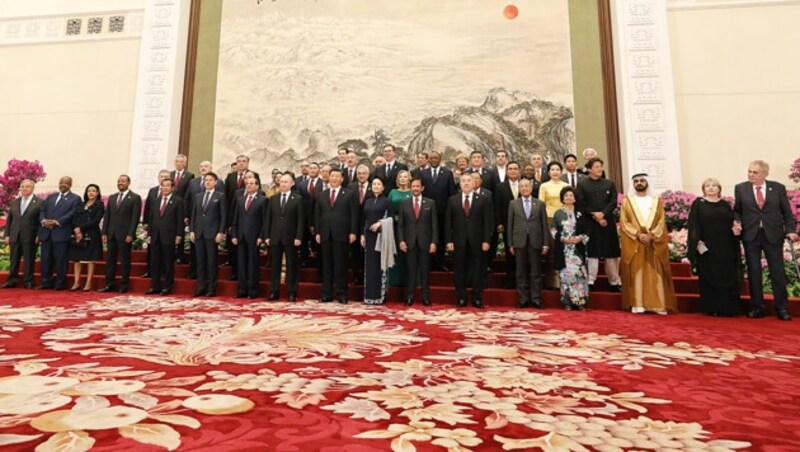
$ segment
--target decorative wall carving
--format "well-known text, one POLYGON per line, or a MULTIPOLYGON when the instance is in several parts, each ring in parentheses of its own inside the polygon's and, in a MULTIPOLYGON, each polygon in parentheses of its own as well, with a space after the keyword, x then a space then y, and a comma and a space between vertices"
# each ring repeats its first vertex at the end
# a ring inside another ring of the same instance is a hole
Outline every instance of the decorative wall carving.
POLYGON ((0 18, 0 45, 17 45, 56 42, 80 42, 88 40, 127 39, 137 39, 141 36, 142 10, 128 10, 124 11, 114 10, 78 14, 72 13, 54 15, 0 18))
POLYGON ((682 186, 672 75, 666 14, 666 0, 617 0, 612 3, 618 106, 620 121, 620 134, 624 179, 637 172, 647 172, 650 176, 650 184, 655 192, 682 186))
POLYGON ((667 7, 670 10, 705 9, 740 7, 752 7, 788 4, 800 4, 800 0, 668 0, 667 7))

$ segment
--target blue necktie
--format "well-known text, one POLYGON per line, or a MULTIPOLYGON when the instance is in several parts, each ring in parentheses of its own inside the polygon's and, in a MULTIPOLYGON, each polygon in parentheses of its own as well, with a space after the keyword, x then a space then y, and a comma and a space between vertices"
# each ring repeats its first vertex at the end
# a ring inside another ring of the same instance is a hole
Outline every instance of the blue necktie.
POLYGON ((525 200, 524 207, 526 218, 529 219, 530 217, 531 210, 530 203, 530 198, 526 198, 525 200))

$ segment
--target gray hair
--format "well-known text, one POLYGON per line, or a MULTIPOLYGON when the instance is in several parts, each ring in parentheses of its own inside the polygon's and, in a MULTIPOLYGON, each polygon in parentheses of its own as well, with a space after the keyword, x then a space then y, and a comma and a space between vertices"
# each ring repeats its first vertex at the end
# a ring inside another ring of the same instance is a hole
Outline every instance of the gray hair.
POLYGON ((769 173, 770 169, 769 165, 766 161, 762 160, 754 160, 750 162, 750 166, 759 166, 761 170, 765 172, 765 173, 769 173))

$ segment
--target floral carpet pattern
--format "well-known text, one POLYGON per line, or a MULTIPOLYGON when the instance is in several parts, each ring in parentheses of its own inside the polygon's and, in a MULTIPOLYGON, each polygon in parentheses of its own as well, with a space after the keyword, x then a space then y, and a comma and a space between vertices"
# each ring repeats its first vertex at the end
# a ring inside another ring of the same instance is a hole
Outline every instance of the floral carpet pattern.
POLYGON ((0 446, 35 451, 133 450, 438 450, 456 452, 479 450, 615 451, 628 450, 797 450, 800 446, 800 384, 797 380, 800 358, 796 345, 800 329, 737 319, 710 320, 700 316, 650 317, 611 312, 568 313, 551 311, 424 309, 306 303, 236 303, 226 300, 125 296, 107 298, 70 296, 38 302, 8 298, 0 303, 0 446))

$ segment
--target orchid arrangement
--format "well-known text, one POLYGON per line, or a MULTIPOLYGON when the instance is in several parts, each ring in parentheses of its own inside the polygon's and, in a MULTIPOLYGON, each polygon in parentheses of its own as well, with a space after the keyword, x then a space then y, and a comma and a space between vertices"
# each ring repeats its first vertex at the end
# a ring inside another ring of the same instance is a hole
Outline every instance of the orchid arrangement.
POLYGON ((21 182, 26 179, 30 179, 35 182, 39 182, 45 179, 46 173, 42 165, 36 160, 32 162, 27 160, 20 160, 15 158, 8 162, 8 166, 4 173, 0 176, 0 216, 4 215, 7 211, 12 201, 17 197, 21 182))

